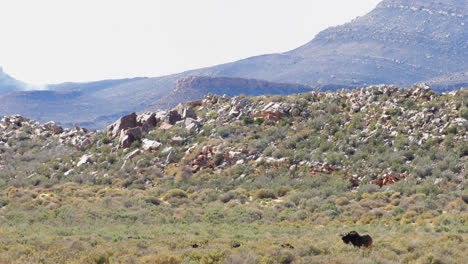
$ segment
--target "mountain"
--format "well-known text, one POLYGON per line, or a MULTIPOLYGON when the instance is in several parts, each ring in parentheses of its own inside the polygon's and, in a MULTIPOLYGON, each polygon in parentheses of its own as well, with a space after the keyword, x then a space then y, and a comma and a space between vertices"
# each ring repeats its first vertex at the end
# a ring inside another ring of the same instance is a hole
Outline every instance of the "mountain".
MULTIPOLYGON (((155 89, 154 84, 154 78, 134 78, 132 79, 108 80, 86 83, 68 83, 49 85, 47 91, 15 91, 4 94, 0 94, 0 115, 6 115, 19 114, 43 122, 53 120, 66 127, 71 127, 75 124, 94 129, 104 128, 108 123, 125 114, 135 111, 139 111, 171 90, 155 89)), ((164 78, 158 78, 160 83, 164 83, 164 78)))
POLYGON ((467 71, 459 72, 442 76, 437 77, 423 82, 427 84, 433 88, 439 91, 449 91, 459 89, 464 87, 468 87, 468 69, 467 71))
MULTIPOLYGON (((70 127, 75 123, 80 124, 91 121, 96 123, 98 121, 93 119, 105 112, 110 113, 115 113, 116 109, 119 109, 117 105, 103 99, 94 97, 79 91, 24 91, 20 92, 16 92, 0 95, 0 113, 3 115, 10 115, 20 113, 23 115, 36 118, 40 122, 46 122, 52 120, 58 120, 59 124, 70 127)), ((106 125, 104 123, 99 125, 106 125)))
POLYGON ((241 94, 249 96, 253 96, 265 94, 285 95, 295 93, 302 93, 314 90, 312 87, 299 84, 275 83, 261 80, 224 77, 194 76, 188 76, 177 81, 176 88, 166 95, 149 105, 145 110, 147 111, 151 111, 169 108, 175 106, 181 102, 185 102, 202 99, 207 93, 224 94, 228 96, 233 96, 241 94))
POLYGON ((14 91, 19 91, 23 90, 26 85, 26 84, 15 79, 4 72, 2 67, 0 67, 0 94, 3 94, 14 91))
MULTIPOLYGON (((353 88, 378 84, 392 84, 407 87, 415 83, 429 82, 442 91, 463 87, 468 83, 467 74, 462 74, 468 70, 468 35, 466 30, 468 10, 468 0, 384 0, 371 12, 346 24, 324 30, 308 43, 296 49, 283 53, 262 55, 234 62, 157 78, 142 78, 75 84, 70 83, 50 86, 53 91, 81 91, 91 97, 100 99, 103 103, 117 107, 109 112, 104 112, 102 105, 88 104, 88 108, 93 108, 91 116, 85 115, 65 106, 59 111, 70 113, 70 116, 78 116, 92 127, 101 127, 93 120, 107 120, 105 116, 115 116, 119 113, 141 111, 147 108, 153 109, 157 106, 170 106, 190 98, 200 97, 200 91, 207 92, 213 91, 223 94, 230 90, 229 83, 223 84, 219 83, 216 87, 200 87, 188 90, 182 95, 176 89, 178 80, 191 76, 202 76, 232 78, 254 79, 280 83, 290 83, 335 90, 339 88, 353 88)), ((75 121, 61 114, 59 117, 46 108, 38 112, 46 113, 55 120, 64 123, 69 123, 75 121)), ((238 87, 239 94, 246 90, 238 87)), ((76 104, 82 105, 88 102, 83 101, 76 104)), ((0 99, 0 104, 6 102, 0 99)), ((82 100, 87 96, 80 96, 82 100)), ((25 111, 29 106, 24 106, 25 111)))
POLYGON ((294 50, 285 53, 259 56, 202 70, 198 74, 263 79, 273 81, 290 82, 306 84, 325 84, 330 83, 350 85, 365 85, 385 83, 408 86, 414 83, 467 69, 468 51, 468 37, 466 27, 468 1, 464 0, 409 0, 384 0, 373 11, 344 25, 327 29, 318 34, 312 41, 294 50))

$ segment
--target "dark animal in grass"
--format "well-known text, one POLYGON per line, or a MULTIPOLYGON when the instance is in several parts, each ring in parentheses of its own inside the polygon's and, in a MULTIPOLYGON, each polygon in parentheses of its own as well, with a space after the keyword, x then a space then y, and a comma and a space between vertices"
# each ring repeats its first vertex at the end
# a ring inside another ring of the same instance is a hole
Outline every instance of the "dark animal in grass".
POLYGON ((373 245, 372 246, 373 241, 372 239, 369 235, 365 235, 361 236, 355 231, 351 231, 343 236, 342 238, 343 242, 347 244, 351 243, 356 247, 363 247, 370 248, 372 251, 373 245))
POLYGON ((462 194, 462 200, 466 203, 468 204, 468 194, 464 194, 463 196, 462 194))
POLYGON ((194 242, 191 246, 193 247, 191 248, 199 248, 199 245, 195 243, 194 242))
POLYGON ((286 244, 282 244, 281 247, 284 248, 294 249, 294 245, 293 247, 290 243, 284 243, 286 244))
POLYGON ((241 246, 242 245, 238 242, 233 241, 231 244, 232 249, 233 248, 237 248, 241 246))

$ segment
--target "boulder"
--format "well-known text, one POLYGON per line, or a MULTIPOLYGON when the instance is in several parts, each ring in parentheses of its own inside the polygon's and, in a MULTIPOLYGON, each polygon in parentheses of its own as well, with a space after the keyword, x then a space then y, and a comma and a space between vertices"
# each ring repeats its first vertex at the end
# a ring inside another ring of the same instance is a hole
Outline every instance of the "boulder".
POLYGON ((153 151, 158 149, 162 144, 162 143, 156 141, 145 139, 143 139, 142 142, 142 146, 145 151, 153 151))
POLYGON ((156 126, 157 122, 156 115, 155 113, 147 112, 142 114, 141 114, 136 117, 137 125, 141 127, 144 132, 147 132, 156 126))
POLYGON ((55 135, 59 134, 63 132, 63 128, 62 127, 57 125, 55 122, 51 121, 43 125, 43 128, 46 130, 50 131, 55 135))
POLYGON ((171 139, 171 144, 174 145, 178 145, 184 142, 185 140, 185 139, 179 136, 176 136, 171 139))
POLYGON ((92 162, 91 158, 93 157, 93 154, 87 154, 83 155, 77 165, 77 167, 79 167, 83 165, 83 164, 90 163, 92 162))
POLYGON ((129 148, 131 144, 135 141, 140 140, 142 136, 142 131, 140 127, 133 127, 135 128, 123 129, 122 129, 120 133, 119 144, 119 148, 129 148))
POLYGON ((182 119, 192 118, 193 119, 197 119, 197 116, 195 111, 191 108, 184 108, 182 114, 182 119))
POLYGON ((113 138, 120 136, 121 131, 125 129, 137 127, 137 114, 133 113, 122 117, 114 123, 108 126, 107 129, 107 135, 113 138))
POLYGON ((181 120, 182 120, 181 116, 177 110, 170 110, 166 116, 164 121, 169 124, 173 125, 177 122, 181 120))
POLYGON ((200 122, 198 122, 198 121, 191 118, 187 118, 186 120, 185 118, 185 129, 188 131, 196 130, 197 129, 201 126, 200 122))

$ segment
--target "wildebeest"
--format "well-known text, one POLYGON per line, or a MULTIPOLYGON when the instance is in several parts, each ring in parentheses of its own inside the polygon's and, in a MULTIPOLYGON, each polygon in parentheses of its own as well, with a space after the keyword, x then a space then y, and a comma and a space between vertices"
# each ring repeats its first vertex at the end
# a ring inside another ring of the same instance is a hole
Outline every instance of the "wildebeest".
POLYGON ((286 244, 282 244, 281 247, 284 248, 294 249, 294 246, 289 243, 284 243, 286 244))
POLYGON ((231 247, 233 248, 237 248, 241 246, 242 245, 238 242, 235 241, 231 242, 231 247))
POLYGON ((351 231, 343 236, 342 239, 344 243, 349 244, 350 242, 356 247, 363 247, 370 248, 372 251, 373 246, 372 245, 373 241, 371 237, 369 235, 365 235, 361 236, 355 231, 351 231))
POLYGON ((466 203, 468 204, 468 194, 464 194, 463 196, 462 194, 462 200, 466 203))

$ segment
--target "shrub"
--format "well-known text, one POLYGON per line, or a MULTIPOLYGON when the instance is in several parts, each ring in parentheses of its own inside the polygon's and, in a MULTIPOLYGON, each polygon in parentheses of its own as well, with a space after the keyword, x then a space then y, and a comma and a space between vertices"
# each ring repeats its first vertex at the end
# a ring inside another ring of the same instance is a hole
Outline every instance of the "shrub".
POLYGON ((380 187, 376 185, 372 184, 367 184, 365 185, 361 185, 359 188, 359 192, 360 194, 367 193, 374 193, 380 191, 380 187))
POLYGON ((186 198, 188 197, 186 192, 182 190, 178 189, 171 189, 161 198, 165 201, 166 201, 172 198, 186 198))
POLYGON ((274 191, 270 189, 262 189, 264 188, 257 190, 255 193, 255 199, 276 199, 276 195, 274 191))
POLYGON ((277 191, 278 197, 282 197, 288 194, 288 192, 292 191, 291 190, 291 188, 287 186, 281 186, 277 191))
POLYGON ((245 116, 241 118, 243 119, 242 120, 245 125, 252 124, 253 122, 252 118, 248 117, 250 116, 245 116))
POLYGON ((468 108, 466 107, 464 107, 460 109, 459 112, 459 117, 466 119, 468 119, 468 108))
POLYGON ((228 192, 228 193, 221 194, 218 199, 224 203, 226 203, 235 198, 235 196, 232 192, 228 192))
POLYGON ((263 124, 265 120, 264 118, 256 118, 253 123, 259 125, 263 124))
POLYGON ((148 197, 147 199, 146 197, 146 202, 154 205, 160 205, 161 201, 158 198, 154 197, 148 197))
POLYGON ((159 254, 152 256, 146 256, 142 258, 141 259, 141 263, 150 264, 150 263, 167 264, 179 264, 182 262, 182 258, 179 256, 170 255, 166 253, 159 253, 159 254))

